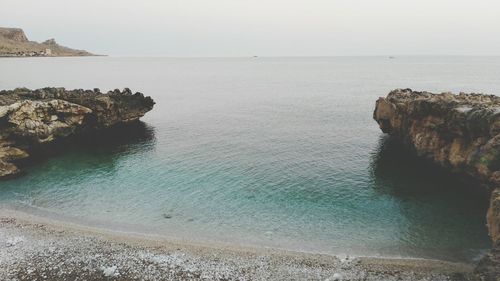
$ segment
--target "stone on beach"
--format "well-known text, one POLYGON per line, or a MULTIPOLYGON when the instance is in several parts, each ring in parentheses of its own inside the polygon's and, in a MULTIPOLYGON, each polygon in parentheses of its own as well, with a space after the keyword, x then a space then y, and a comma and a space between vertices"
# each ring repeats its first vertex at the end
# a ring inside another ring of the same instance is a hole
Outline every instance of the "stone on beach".
POLYGON ((115 277, 120 275, 119 270, 118 272, 117 266, 111 266, 109 267, 102 267, 103 275, 106 277, 115 277))

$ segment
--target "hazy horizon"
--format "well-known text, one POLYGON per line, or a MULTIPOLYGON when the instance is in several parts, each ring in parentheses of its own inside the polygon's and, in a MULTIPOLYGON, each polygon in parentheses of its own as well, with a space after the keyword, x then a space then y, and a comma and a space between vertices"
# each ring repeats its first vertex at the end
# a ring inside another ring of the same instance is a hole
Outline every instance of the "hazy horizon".
POLYGON ((203 1, 195 0, 149 1, 145 3, 137 0, 81 1, 64 1, 4 0, 0 12, 0 26, 23 28, 30 40, 39 41, 54 38, 62 45, 111 56, 182 57, 246 57, 255 55, 264 57, 329 56, 424 56, 428 55, 473 56, 500 56, 500 19, 496 12, 500 10, 500 3, 496 1, 482 0, 466 3, 448 0, 436 1, 425 0, 417 2, 394 0, 371 1, 367 0, 337 1, 316 0, 307 2, 276 0, 269 1, 225 0, 203 1))

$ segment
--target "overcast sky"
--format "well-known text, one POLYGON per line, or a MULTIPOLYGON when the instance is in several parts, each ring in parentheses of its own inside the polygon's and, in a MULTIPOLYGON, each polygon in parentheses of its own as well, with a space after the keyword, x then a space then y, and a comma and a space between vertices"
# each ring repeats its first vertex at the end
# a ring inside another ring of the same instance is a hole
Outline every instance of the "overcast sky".
POLYGON ((445 55, 500 55, 500 0, 324 0, 112 0, 0 0, 0 26, 23 28, 31 40, 41 41, 53 37, 61 44, 98 53, 119 56, 289 56, 382 55, 424 55, 428 54, 445 55))

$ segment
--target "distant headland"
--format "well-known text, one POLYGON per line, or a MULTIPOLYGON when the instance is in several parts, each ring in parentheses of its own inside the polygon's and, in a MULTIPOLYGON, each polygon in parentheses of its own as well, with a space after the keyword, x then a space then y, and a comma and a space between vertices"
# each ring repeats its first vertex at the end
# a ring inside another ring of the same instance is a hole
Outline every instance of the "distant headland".
POLYGON ((40 43, 33 41, 29 41, 23 30, 19 28, 10 28, 0 27, 0 57, 48 57, 71 56, 95 56, 95 54, 82 50, 73 49, 59 45, 53 38, 40 43))

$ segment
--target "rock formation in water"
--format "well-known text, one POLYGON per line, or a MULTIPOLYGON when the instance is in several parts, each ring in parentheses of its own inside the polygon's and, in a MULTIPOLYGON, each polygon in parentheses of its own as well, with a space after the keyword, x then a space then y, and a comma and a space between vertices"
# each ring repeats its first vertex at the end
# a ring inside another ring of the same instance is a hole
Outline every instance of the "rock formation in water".
POLYGON ((94 55, 84 50, 77 50, 62 46, 56 43, 55 39, 50 39, 40 43, 32 41, 29 41, 23 30, 19 28, 10 28, 0 27, 0 57, 24 57, 53 56, 92 56, 94 55))
POLYGON ((14 90, 0 91, 0 178, 19 174, 19 168, 15 165, 16 161, 28 157, 30 151, 44 144, 50 143, 59 139, 92 131, 108 128, 121 123, 131 122, 137 120, 153 108, 154 102, 150 97, 146 97, 140 92, 133 94, 127 87, 123 91, 117 90, 111 91, 105 94, 101 93, 99 89, 89 90, 67 90, 63 88, 46 88, 35 90, 31 90, 24 88, 19 88, 14 90))
POLYGON ((378 98, 373 116, 378 123, 382 131, 401 140, 413 149, 420 156, 430 160, 440 166, 457 173, 467 175, 477 180, 480 185, 484 185, 491 194, 490 205, 487 215, 488 230, 495 247, 483 259, 478 266, 478 271, 484 280, 497 280, 495 276, 500 276, 500 97, 491 95, 461 93, 457 95, 450 93, 434 94, 426 92, 418 92, 407 89, 398 89, 389 93, 387 98, 378 98))

